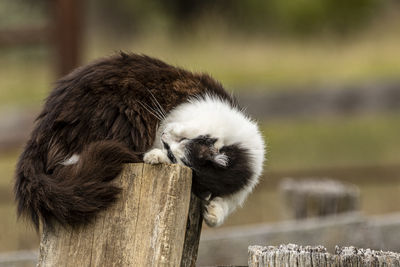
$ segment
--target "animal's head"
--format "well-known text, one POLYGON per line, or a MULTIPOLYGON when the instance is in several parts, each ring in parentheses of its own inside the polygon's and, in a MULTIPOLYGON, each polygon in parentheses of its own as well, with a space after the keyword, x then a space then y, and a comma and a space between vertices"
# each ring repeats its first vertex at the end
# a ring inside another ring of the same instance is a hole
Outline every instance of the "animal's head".
POLYGON ((164 132, 161 136, 161 141, 166 154, 172 163, 179 163, 179 164, 194 168, 197 166, 203 166, 208 164, 212 164, 218 167, 228 167, 228 156, 214 145, 219 140, 208 135, 200 135, 194 138, 190 138, 181 136, 177 136, 164 132))
POLYGON ((211 166, 221 168, 241 168, 250 170, 251 174, 250 180, 257 180, 262 171, 264 156, 264 141, 256 123, 235 106, 219 98, 207 96, 201 98, 197 98, 183 104, 172 110, 160 127, 159 138, 163 148, 172 162, 188 166, 195 170, 203 166, 211 166))

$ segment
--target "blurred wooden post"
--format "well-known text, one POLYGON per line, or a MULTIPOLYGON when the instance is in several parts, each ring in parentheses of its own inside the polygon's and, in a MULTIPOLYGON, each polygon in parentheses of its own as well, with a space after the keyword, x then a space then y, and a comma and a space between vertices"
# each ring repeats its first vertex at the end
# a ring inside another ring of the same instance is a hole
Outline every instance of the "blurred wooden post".
POLYGON ((83 19, 85 0, 49 0, 50 8, 53 18, 54 24, 52 25, 52 37, 54 45, 55 60, 57 75, 61 76, 66 74, 76 67, 81 63, 82 49, 83 19))
POLYGON ((400 254, 392 252, 375 251, 368 249, 360 249, 353 247, 336 247, 335 254, 329 254, 323 246, 317 246, 313 247, 309 246, 305 246, 305 247, 292 244, 278 246, 277 247, 273 246, 264 247, 260 246, 249 246, 249 254, 248 267, 278 267, 282 266, 291 267, 307 267, 311 266, 318 267, 328 266, 333 267, 354 266, 363 267, 379 267, 383 266, 390 267, 400 266, 400 254))
POLYGON ((161 165, 153 166, 145 164, 129 164, 116 182, 123 189, 120 199, 115 205, 101 213, 92 224, 73 230, 68 230, 57 226, 55 230, 44 229, 40 247, 40 253, 38 266, 177 266, 195 266, 202 221, 200 201, 191 192, 191 169, 177 165, 161 165))
POLYGON ((286 206, 294 218, 299 219, 324 216, 347 212, 356 211, 359 209, 359 189, 355 186, 351 184, 345 184, 335 180, 327 179, 315 179, 297 180, 286 178, 280 185, 281 193, 282 191, 284 197, 286 206))

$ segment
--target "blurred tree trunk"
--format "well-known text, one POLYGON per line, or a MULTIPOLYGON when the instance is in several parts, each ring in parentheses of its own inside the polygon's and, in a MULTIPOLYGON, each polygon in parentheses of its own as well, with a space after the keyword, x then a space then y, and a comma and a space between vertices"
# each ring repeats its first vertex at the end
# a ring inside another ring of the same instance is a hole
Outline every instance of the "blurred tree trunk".
POLYGON ((52 39, 54 46, 54 48, 56 71, 58 77, 66 74, 76 67, 81 63, 82 51, 83 16, 85 0, 49 0, 51 14, 53 23, 52 28, 52 39))

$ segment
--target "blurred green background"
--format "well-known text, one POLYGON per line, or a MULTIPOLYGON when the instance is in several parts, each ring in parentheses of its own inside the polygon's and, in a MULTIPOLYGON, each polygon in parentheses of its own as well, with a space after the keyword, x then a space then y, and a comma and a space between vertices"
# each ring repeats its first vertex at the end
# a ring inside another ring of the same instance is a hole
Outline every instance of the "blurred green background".
MULTIPOLYGON (((176 0, 171 1, 151 0, 87 0, 82 6, 81 65, 96 58, 110 55, 121 50, 147 54, 193 71, 207 72, 224 84, 226 89, 242 96, 256 94, 273 95, 309 92, 344 91, 348 88, 364 88, 373 83, 378 91, 381 84, 394 84, 396 93, 400 91, 400 5, 399 1, 359 0, 250 0, 246 1, 176 0)), ((376 109, 366 106, 362 112, 341 112, 320 116, 316 113, 298 117, 295 110, 285 116, 258 116, 268 147, 265 174, 259 187, 245 206, 228 220, 226 225, 275 221, 285 219, 275 185, 287 171, 313 175, 316 170, 326 170, 326 176, 330 176, 332 169, 358 169, 350 180, 361 188, 362 211, 367 214, 378 214, 399 211, 400 179, 377 174, 376 178, 362 179, 370 166, 377 166, 383 170, 388 168, 400 171, 400 106, 395 101, 393 107, 376 109), (254 214, 261 200, 267 212, 254 214)), ((54 27, 54 14, 47 1, 1 0, 0 6, 0 124, 4 125, 17 114, 33 115, 39 111, 44 99, 59 76, 55 66, 57 59, 52 38, 30 38, 35 41, 10 41, 10 32, 28 29, 48 29, 54 27)), ((24 144, 0 147, 0 229, 0 251, 37 248, 38 236, 22 222, 16 220, 12 191, 14 164, 24 144)), ((18 131, 8 131, 0 126, 4 135, 17 135, 18 131)), ((349 175, 337 175, 331 178, 346 180, 349 175)))

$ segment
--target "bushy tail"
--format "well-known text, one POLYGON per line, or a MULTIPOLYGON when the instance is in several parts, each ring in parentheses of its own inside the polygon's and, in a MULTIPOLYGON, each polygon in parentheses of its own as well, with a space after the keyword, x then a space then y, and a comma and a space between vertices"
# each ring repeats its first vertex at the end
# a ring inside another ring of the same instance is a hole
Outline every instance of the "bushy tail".
POLYGON ((38 230, 40 220, 48 227, 52 227, 55 221, 65 226, 77 226, 89 222, 97 212, 111 205, 118 196, 120 189, 111 183, 122 171, 123 163, 141 161, 140 156, 132 152, 121 144, 111 141, 102 141, 89 144, 81 153, 77 164, 57 167, 52 174, 45 174, 42 159, 24 151, 17 166, 16 181, 14 189, 19 215, 25 215, 31 219, 38 230))

